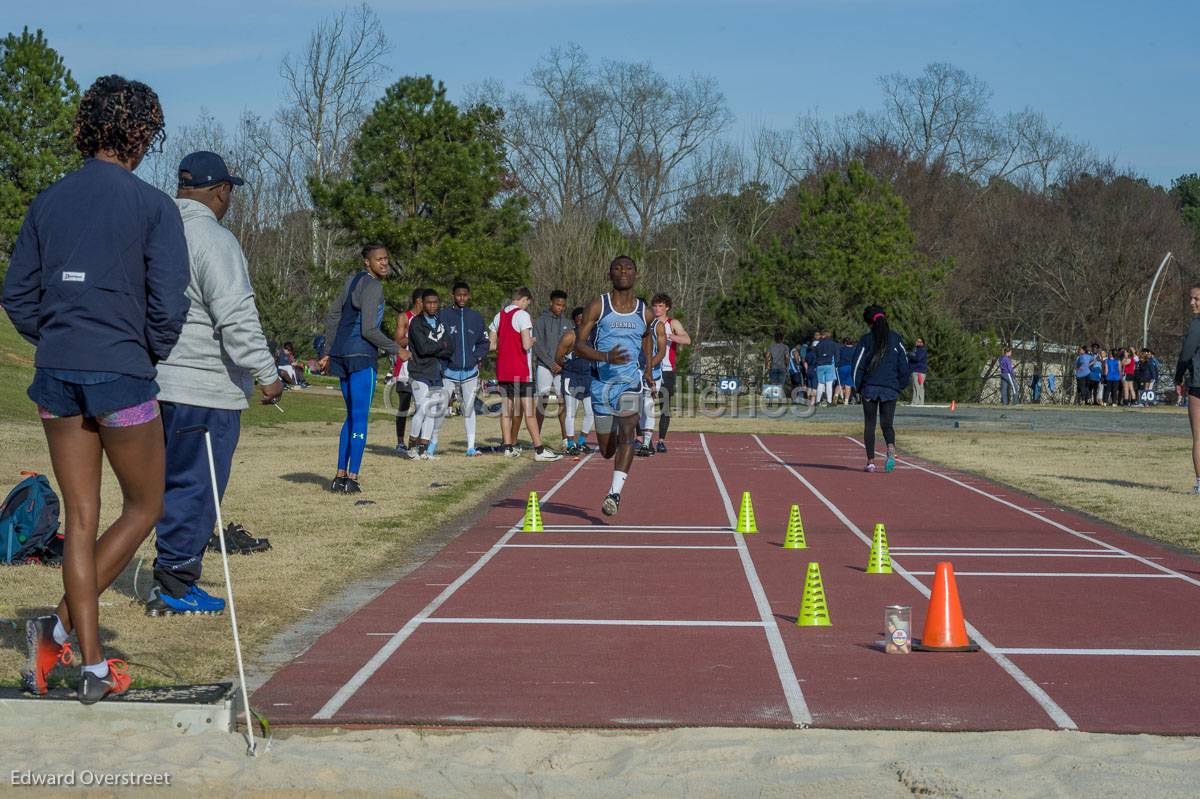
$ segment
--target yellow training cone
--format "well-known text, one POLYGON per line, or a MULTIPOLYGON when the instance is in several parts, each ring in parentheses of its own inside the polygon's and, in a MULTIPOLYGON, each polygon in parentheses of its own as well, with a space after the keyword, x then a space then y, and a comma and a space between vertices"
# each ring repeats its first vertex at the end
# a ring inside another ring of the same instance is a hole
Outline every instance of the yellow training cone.
POLYGON ((797 626, 831 626, 831 621, 826 601, 818 563, 812 562, 808 564, 804 586, 802 604, 796 623, 797 626))
POLYGON ((793 504, 790 509, 789 518, 783 548, 792 549, 806 549, 807 545, 799 508, 798 505, 793 504))
POLYGON ((522 532, 543 532, 544 529, 540 511, 540 507, 536 491, 530 491, 522 526, 522 532))
POLYGON ((877 523, 875 527, 868 565, 866 572, 870 574, 888 574, 893 573, 888 546, 885 528, 883 523, 877 523))
POLYGON ((744 491, 742 497, 737 523, 736 532, 746 534, 757 533, 757 530, 750 492, 744 491))

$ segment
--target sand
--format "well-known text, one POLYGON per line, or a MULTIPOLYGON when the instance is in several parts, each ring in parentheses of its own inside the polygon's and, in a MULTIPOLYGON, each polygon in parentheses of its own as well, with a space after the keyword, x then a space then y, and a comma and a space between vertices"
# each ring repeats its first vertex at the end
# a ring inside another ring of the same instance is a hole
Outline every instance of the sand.
MULTIPOLYGON (((151 731, 80 738, 60 730, 15 729, 7 724, 0 732, 5 769, 47 775, 74 772, 79 783, 87 770, 104 775, 170 774, 170 787, 74 788, 95 797, 139 795, 337 797, 642 797, 991 797, 1195 796, 1200 778, 1200 739, 1036 731, 991 733, 948 733, 814 730, 681 729, 652 732, 497 730, 452 731, 392 730, 331 730, 280 738, 256 758, 246 757, 243 737, 216 733, 188 736, 151 731)), ((20 796, 58 796, 66 791, 59 788, 20 788, 20 796)), ((4 773, 0 785, 9 786, 13 774, 4 773)))

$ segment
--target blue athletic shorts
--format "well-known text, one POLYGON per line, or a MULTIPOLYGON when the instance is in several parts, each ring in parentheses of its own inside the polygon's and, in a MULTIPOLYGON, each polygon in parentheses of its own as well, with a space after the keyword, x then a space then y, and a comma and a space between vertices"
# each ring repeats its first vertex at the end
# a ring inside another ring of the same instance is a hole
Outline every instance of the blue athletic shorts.
POLYGON ((589 387, 593 406, 593 413, 597 416, 627 415, 640 414, 642 407, 642 397, 643 387, 640 379, 634 383, 619 382, 615 384, 594 379, 589 387))
POLYGON ((847 386, 851 385, 852 375, 852 365, 846 364, 838 367, 838 375, 839 381, 842 385, 847 386))
POLYGON ((98 419, 116 411, 141 405, 155 399, 160 391, 154 379, 104 372, 79 372, 36 368, 33 382, 26 393, 30 399, 52 415, 48 418, 79 416, 98 419))

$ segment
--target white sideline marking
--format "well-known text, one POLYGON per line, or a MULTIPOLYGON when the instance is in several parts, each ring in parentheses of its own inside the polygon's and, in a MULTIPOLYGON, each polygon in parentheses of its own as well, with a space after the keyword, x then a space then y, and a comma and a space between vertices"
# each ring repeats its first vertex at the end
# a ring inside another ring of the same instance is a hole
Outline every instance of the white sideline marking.
POLYGON ((556 549, 626 549, 683 550, 735 550, 737 546, 683 545, 599 544, 505 544, 503 548, 533 548, 556 549))
POLYGON ((935 552, 940 553, 975 552, 1025 552, 1100 553, 1109 552, 1109 550, 1095 549, 1066 549, 1027 547, 928 547, 896 546, 889 549, 893 552, 902 551, 907 553, 916 554, 935 552))
POLYGON ((1077 655, 1124 656, 1153 656, 1200 657, 1200 649, 1184 650, 1160 649, 1073 649, 1065 648, 1061 649, 1053 648, 1006 648, 998 650, 1004 654, 1019 655, 1077 655))
MULTIPOLYGON (((478 617, 429 617, 423 624, 466 624, 547 625, 636 626, 665 627, 764 627, 763 621, 715 620, 652 620, 613 619, 496 618, 478 617)), ((391 636, 397 633, 367 633, 368 636, 391 636)))
MULTIPOLYGON (((743 536, 735 535, 736 544, 751 591, 755 601, 793 722, 798 726, 809 726, 813 720, 783 642, 764 590, 758 576, 743 536)), ((731 528, 736 528, 737 517, 728 493, 707 444, 705 435, 701 433, 700 442, 725 507, 731 528)))
POLYGON ((699 525, 648 525, 616 524, 612 525, 556 524, 543 526, 546 531, 555 530, 567 531, 572 530, 580 530, 592 532, 608 532, 618 530, 631 530, 651 532, 659 530, 671 532, 682 531, 707 531, 730 532, 732 528, 725 526, 699 525))
MULTIPOLYGON (((931 556, 944 556, 957 558, 974 557, 998 557, 1009 558, 1046 557, 1068 559, 1072 558, 1097 559, 1129 559, 1135 557, 1131 555, 1109 552, 1105 554, 1079 554, 1052 552, 991 552, 944 550, 936 551, 907 551, 900 553, 910 557, 931 556)), ((896 549, 889 548, 889 552, 896 552, 896 549)))
MULTIPOLYGON (((1118 547, 1095 538, 1084 532, 1075 530, 1034 511, 1022 507, 950 476, 917 464, 899 458, 896 460, 960 486, 1020 512, 1042 521, 1049 525, 1108 550, 1121 553, 1148 566, 1186 581, 1200 587, 1200 580, 1181 573, 1160 564, 1154 563, 1152 559, 1136 555, 1118 547)), ((847 440, 861 447, 864 445, 851 436, 846 436, 847 440)))
MULTIPOLYGON (((968 632, 985 652, 1029 694, 1058 726, 1065 729, 1078 729, 1077 724, 1043 689, 1003 654, 970 622, 965 622, 968 632)), ((757 435, 752 435, 762 450, 786 469, 813 493, 856 537, 869 546, 873 540, 866 535, 835 505, 817 489, 814 485, 767 447, 757 435)), ((930 598, 931 590, 893 559, 892 563, 894 571, 900 575, 925 597, 930 598)))
MULTIPOLYGON (((314 715, 313 719, 330 719, 368 681, 412 634, 421 623, 425 621, 463 585, 483 567, 520 529, 520 520, 472 565, 442 591, 385 643, 376 654, 353 675, 314 715)), ((576 465, 543 495, 543 499, 549 498, 580 470, 594 456, 588 455, 576 465)))
MULTIPOLYGON (((955 576, 1022 577, 1078 577, 1101 578, 1132 578, 1155 579, 1176 579, 1173 575, 1145 573, 1087 573, 1065 572, 966 572, 954 571, 955 576)), ((917 576, 931 576, 936 573, 932 571, 912 571, 908 573, 917 576)))

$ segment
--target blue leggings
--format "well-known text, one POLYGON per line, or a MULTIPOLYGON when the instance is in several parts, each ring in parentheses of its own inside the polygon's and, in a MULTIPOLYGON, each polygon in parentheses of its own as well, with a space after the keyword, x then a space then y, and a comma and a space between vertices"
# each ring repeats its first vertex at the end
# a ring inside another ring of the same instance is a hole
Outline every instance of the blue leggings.
POLYGON ((341 430, 338 463, 338 470, 357 475, 360 467, 365 448, 370 409, 373 399, 377 373, 373 366, 350 373, 349 377, 340 379, 341 390, 347 410, 347 417, 341 430))

